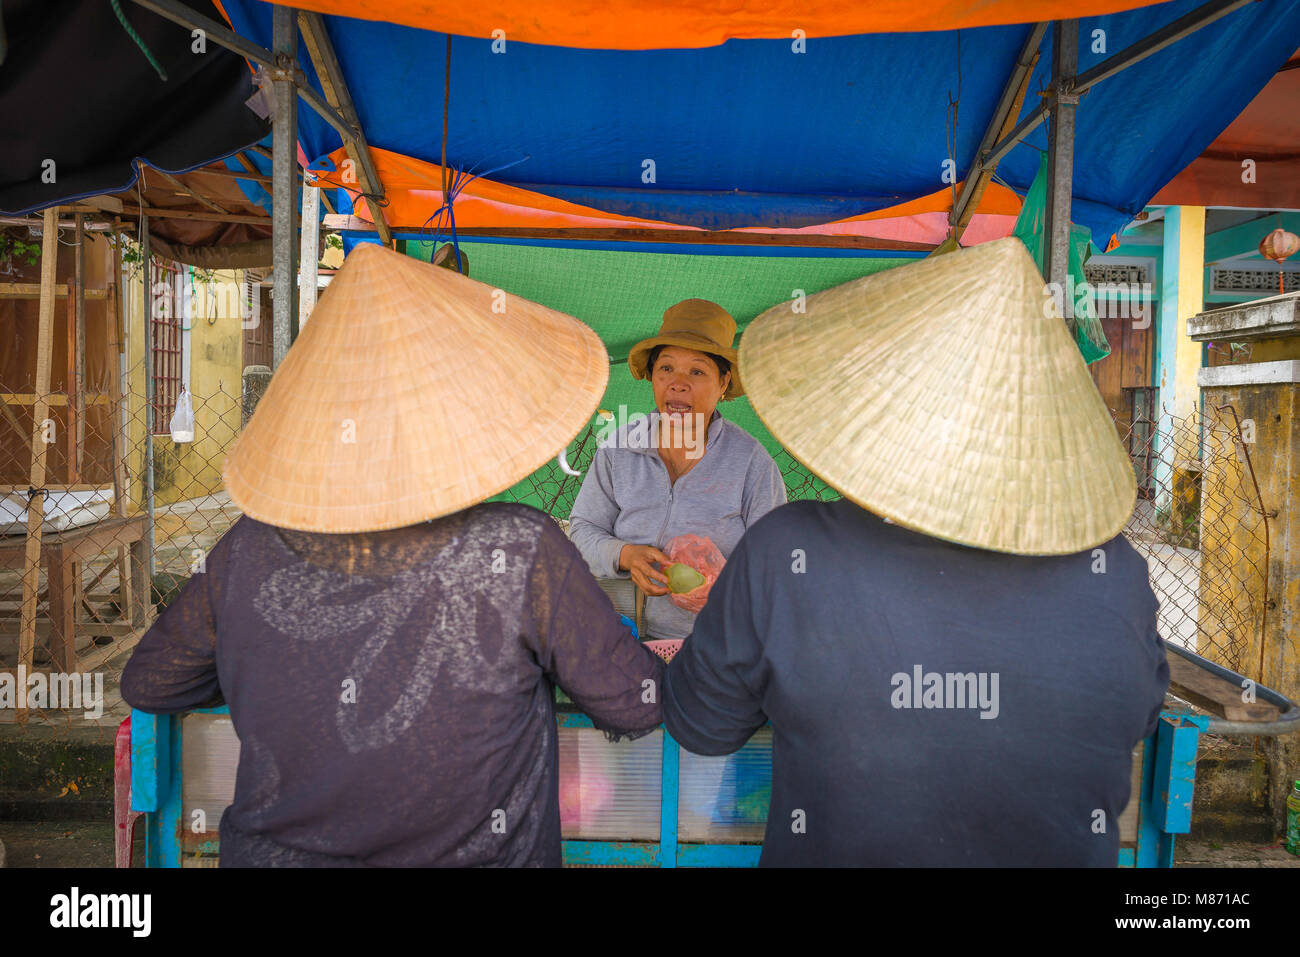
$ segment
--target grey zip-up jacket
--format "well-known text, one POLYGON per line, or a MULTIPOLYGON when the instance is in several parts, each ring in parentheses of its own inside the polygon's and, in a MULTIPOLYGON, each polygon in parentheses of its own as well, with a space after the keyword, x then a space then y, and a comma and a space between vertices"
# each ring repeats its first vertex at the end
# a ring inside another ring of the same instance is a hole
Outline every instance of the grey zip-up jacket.
MULTIPOLYGON (((570 537, 598 578, 630 578, 630 573, 617 568, 619 554, 626 544, 652 544, 662 549, 676 536, 690 532, 710 538, 727 558, 747 528, 787 500, 784 481, 776 463, 760 442, 715 410, 709 424, 703 458, 674 484, 654 442, 660 413, 655 410, 638 423, 626 424, 600 443, 570 514, 570 537)), ((691 633, 696 615, 673 605, 667 596, 649 596, 645 604, 645 638, 685 638, 691 633)))

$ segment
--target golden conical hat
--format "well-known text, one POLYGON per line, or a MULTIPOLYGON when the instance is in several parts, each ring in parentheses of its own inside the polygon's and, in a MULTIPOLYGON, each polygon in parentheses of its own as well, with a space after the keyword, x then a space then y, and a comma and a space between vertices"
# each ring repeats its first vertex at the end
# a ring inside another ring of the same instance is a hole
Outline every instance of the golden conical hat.
POLYGON ((608 382, 609 357, 597 334, 575 318, 374 244, 362 244, 350 254, 302 328, 225 463, 224 480, 233 501, 252 518, 285 528, 322 532, 351 532, 395 528, 458 511, 513 486, 560 452, 591 419, 608 382))
POLYGON ((1019 239, 1012 237, 877 273, 807 297, 805 314, 784 302, 751 321, 738 349, 750 400, 760 419, 793 456, 853 502, 909 528, 942 539, 991 550, 1036 555, 1073 553, 1097 546, 1118 534, 1134 511, 1136 478, 1111 418, 1033 260, 1019 239))

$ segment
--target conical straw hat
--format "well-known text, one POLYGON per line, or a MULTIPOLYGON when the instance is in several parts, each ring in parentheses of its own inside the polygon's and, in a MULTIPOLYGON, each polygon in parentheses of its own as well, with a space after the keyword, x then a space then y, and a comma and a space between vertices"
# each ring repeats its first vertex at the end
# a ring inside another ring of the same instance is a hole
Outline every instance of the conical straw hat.
POLYGON ((804 315, 787 303, 769 309, 749 324, 739 349, 750 401, 762 421, 793 456, 854 503, 926 535, 985 549, 1031 555, 1066 554, 1094 547, 1118 534, 1132 513, 1136 492, 1134 473, 1109 414, 1035 264, 1019 239, 1008 238, 874 274, 808 297, 804 315))
POLYGON ((349 254, 281 364, 224 466, 224 480, 232 499, 248 516, 280 527, 317 532, 353 532, 400 527, 460 510, 514 485, 558 453, 592 418, 610 375, 608 355, 596 332, 572 317, 376 245, 364 243, 349 254))

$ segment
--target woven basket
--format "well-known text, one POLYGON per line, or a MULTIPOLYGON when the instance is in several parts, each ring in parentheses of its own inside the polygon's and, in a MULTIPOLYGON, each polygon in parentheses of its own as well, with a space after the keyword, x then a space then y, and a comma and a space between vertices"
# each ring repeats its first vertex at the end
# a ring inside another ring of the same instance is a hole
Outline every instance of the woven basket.
POLYGON ((685 639, 658 639, 643 642, 644 646, 669 663, 683 645, 685 639))

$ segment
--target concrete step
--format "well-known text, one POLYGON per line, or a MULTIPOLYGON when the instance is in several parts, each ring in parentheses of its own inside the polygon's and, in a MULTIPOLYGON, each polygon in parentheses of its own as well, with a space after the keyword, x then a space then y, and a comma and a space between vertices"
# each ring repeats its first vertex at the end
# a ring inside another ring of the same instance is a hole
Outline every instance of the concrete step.
MULTIPOLYGON (((115 833, 112 823, 69 821, 65 822, 44 822, 0 823, 0 839, 5 845, 6 867, 11 868, 109 868, 114 867, 115 833)), ((134 865, 142 868, 144 859, 143 827, 136 827, 134 865)))
POLYGON ((112 735, 99 728, 69 729, 26 728, 18 730, 8 728, 0 738, 0 821, 111 821, 114 792, 112 735))
POLYGON ((88 798, 70 791, 62 796, 10 789, 0 789, 0 824, 11 822, 52 822, 95 821, 111 823, 113 818, 113 799, 88 798))
POLYGON ((1191 831, 1187 838, 1193 841, 1224 844, 1234 842, 1268 844, 1277 838, 1267 790, 1268 768, 1265 755, 1255 753, 1252 742, 1203 734, 1198 758, 1191 831))
POLYGON ((1300 869, 1300 857, 1286 852, 1283 846, 1278 844, 1234 843, 1203 843, 1180 838, 1176 843, 1174 867, 1187 868, 1291 868, 1300 869))
POLYGON ((1233 843, 1268 844, 1275 839, 1273 817, 1266 812, 1254 810, 1246 812, 1232 810, 1194 809, 1192 827, 1187 837, 1193 841, 1207 843, 1233 843))

